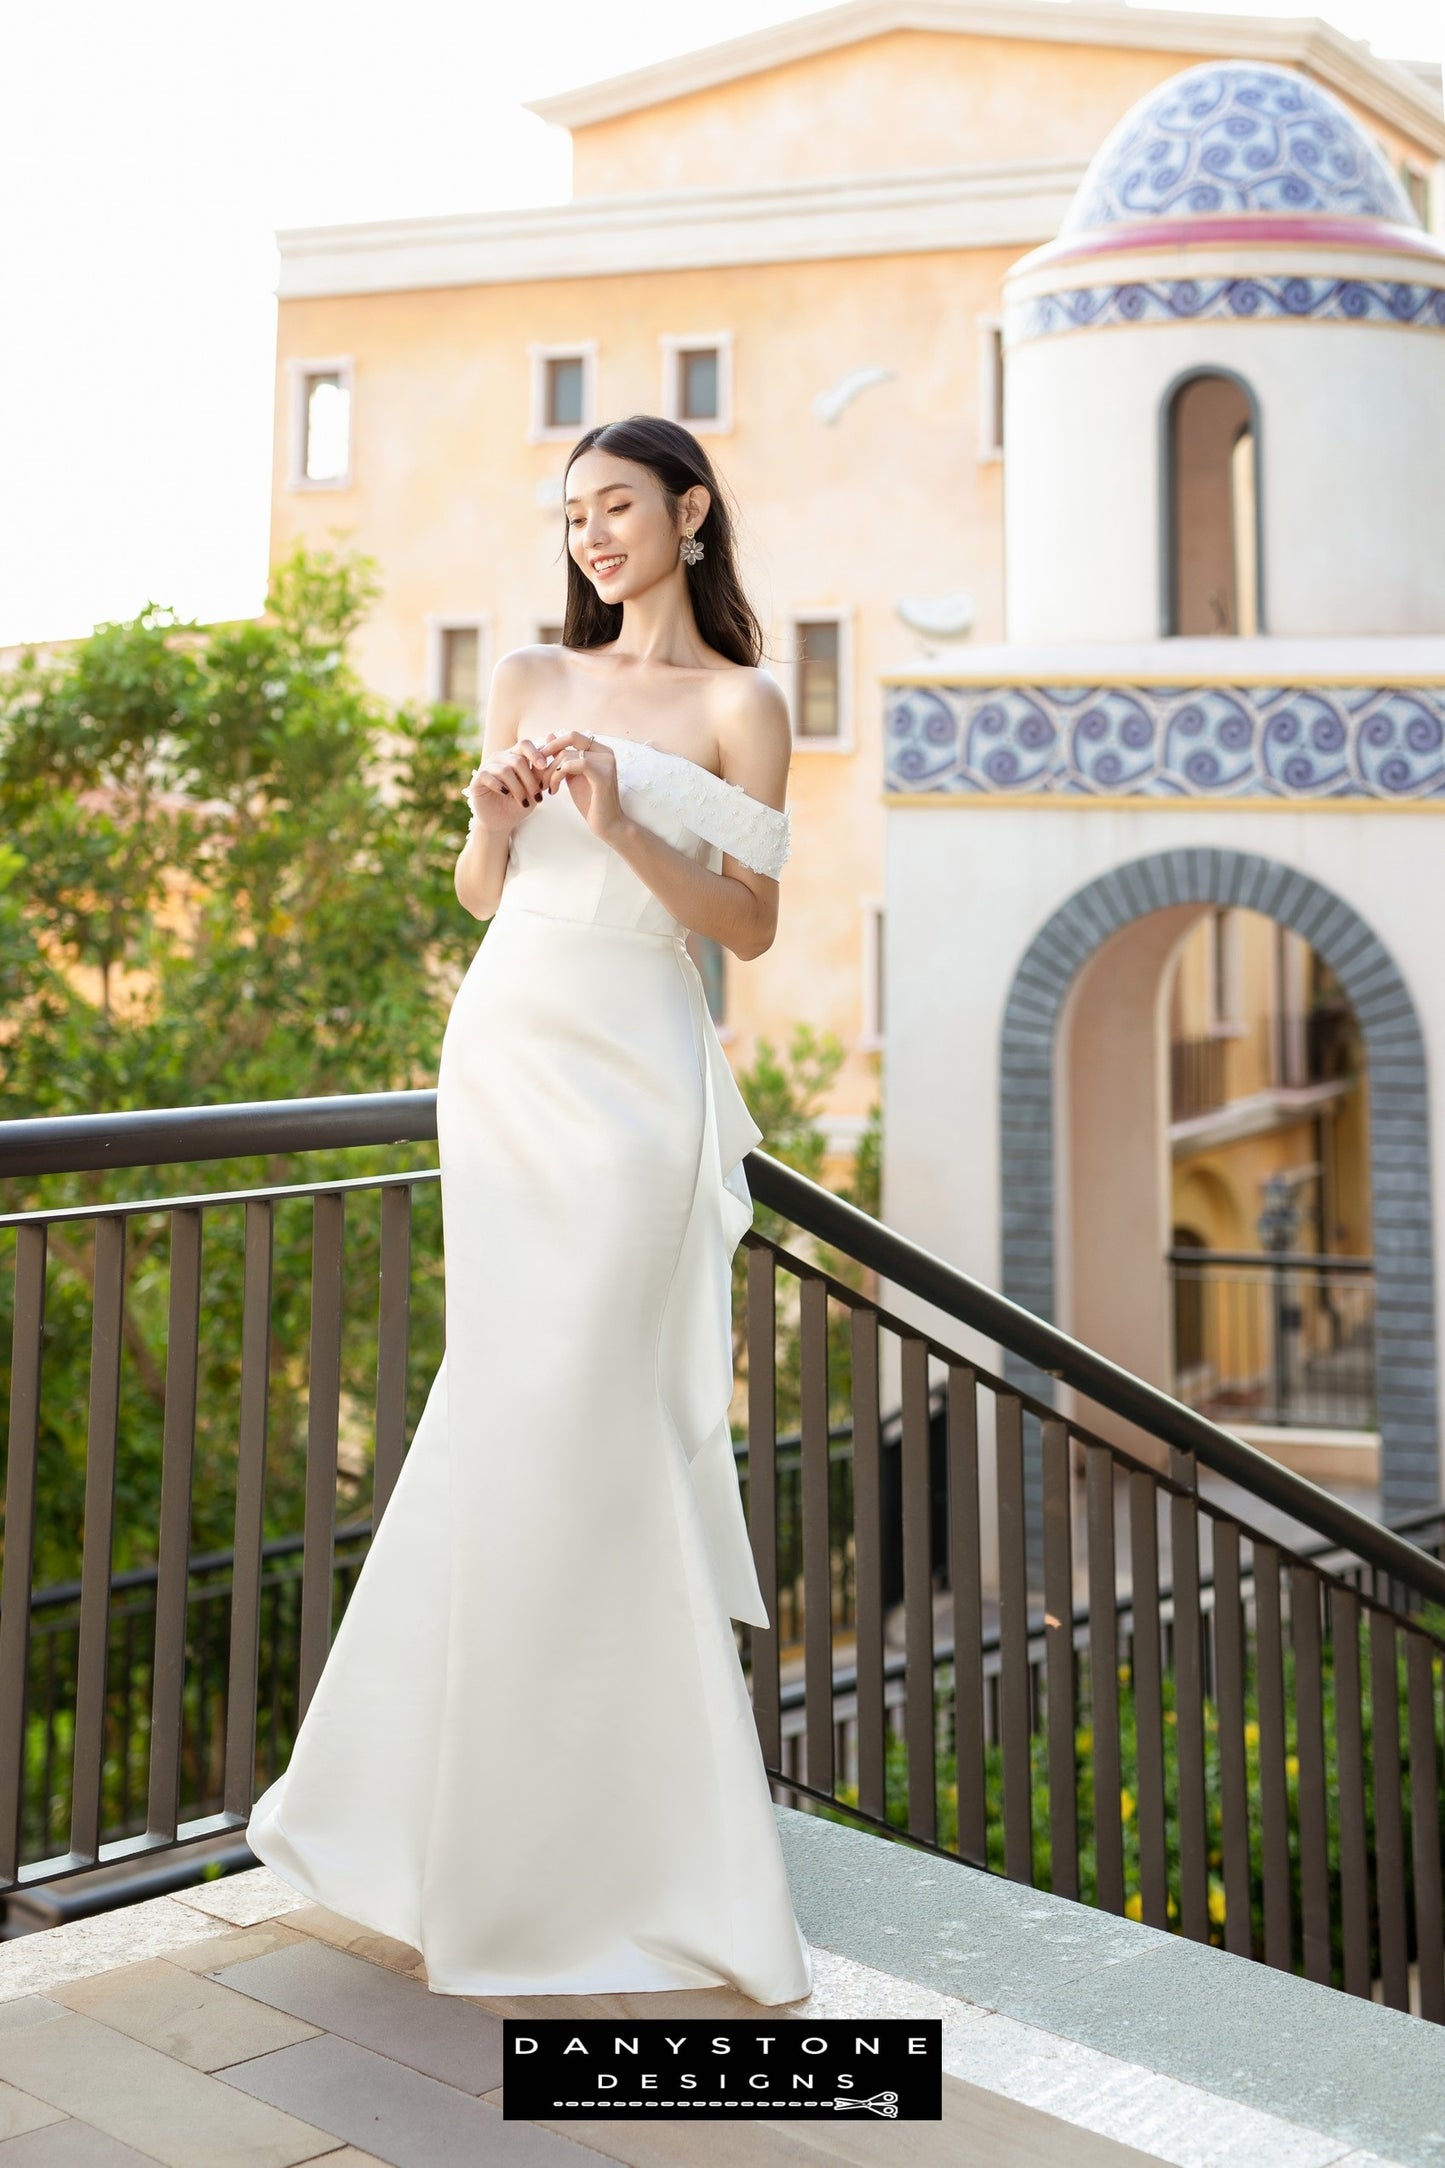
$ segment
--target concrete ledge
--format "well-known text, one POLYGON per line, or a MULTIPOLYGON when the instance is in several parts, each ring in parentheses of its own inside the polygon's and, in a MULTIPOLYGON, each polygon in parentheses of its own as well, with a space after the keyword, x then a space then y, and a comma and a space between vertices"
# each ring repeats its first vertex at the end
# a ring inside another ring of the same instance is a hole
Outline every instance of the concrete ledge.
POLYGON ((1182 2168, 1234 2161, 1255 2168, 1309 2168, 1387 2160, 1419 2168, 1445 2168, 1445 2029, 1186 1940, 814 1816, 776 1808, 795 1907, 809 1942, 995 2019, 992 2030, 955 2029, 945 2065, 956 2076, 994 2089, 1182 2168))

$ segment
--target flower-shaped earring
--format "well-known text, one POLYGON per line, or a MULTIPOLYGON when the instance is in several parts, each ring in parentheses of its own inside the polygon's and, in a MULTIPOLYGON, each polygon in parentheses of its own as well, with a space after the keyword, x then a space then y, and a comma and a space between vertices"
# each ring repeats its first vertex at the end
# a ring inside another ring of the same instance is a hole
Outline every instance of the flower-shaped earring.
POLYGON ((689 527, 684 532, 680 547, 681 558, 686 564, 691 565, 699 561, 704 555, 704 546, 694 538, 693 530, 689 527))

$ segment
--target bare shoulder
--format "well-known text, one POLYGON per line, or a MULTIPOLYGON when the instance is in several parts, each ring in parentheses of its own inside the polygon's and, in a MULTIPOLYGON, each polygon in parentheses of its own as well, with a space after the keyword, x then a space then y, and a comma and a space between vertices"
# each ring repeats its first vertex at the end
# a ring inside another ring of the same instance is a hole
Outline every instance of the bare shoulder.
POLYGON ((492 686, 525 686, 543 681, 544 674, 550 678, 565 668, 560 649, 552 643, 535 643, 513 648, 498 658, 493 668, 492 686))
POLYGON ((524 720, 534 709, 534 704, 545 687, 554 684, 563 665, 555 647, 543 642, 513 649, 499 657, 493 665, 488 692, 484 744, 487 753, 502 751, 515 744, 524 720))
POLYGON ((739 666, 718 675, 714 696, 714 720, 725 779, 738 782, 753 795, 779 807, 783 805, 792 748, 792 730, 787 698, 777 680, 763 667, 739 666))

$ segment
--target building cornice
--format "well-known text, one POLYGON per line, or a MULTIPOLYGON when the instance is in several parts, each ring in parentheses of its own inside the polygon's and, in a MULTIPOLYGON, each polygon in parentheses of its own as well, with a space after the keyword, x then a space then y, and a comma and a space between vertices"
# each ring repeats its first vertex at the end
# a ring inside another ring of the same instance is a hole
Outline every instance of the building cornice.
POLYGON ((848 176, 755 186, 629 193, 504 212, 286 230, 277 235, 281 264, 278 293, 287 299, 936 251, 1033 247, 1053 237, 1084 174, 1082 160, 1044 161, 915 169, 861 178, 848 176))
POLYGON ((1445 155, 1445 116, 1426 79, 1406 64, 1380 58, 1317 18, 1251 18, 1237 14, 1167 12, 1076 0, 1065 7, 1056 0, 846 0, 846 4, 803 16, 576 89, 529 102, 527 109, 552 124, 575 130, 891 32, 916 31, 1273 61, 1301 65, 1334 90, 1350 95, 1440 157, 1445 155))

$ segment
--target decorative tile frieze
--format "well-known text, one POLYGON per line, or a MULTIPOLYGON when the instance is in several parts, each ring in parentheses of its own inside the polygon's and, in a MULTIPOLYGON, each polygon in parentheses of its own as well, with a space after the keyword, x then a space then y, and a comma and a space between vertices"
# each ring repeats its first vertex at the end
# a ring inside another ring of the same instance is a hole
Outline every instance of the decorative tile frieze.
POLYGON ((1009 347, 1049 334, 1113 326, 1231 319, 1265 321, 1380 323, 1422 330, 1445 331, 1445 288, 1438 284, 1353 277, 1262 275, 1104 283, 1036 297, 1013 306, 1006 315, 1005 340, 1009 347))
POLYGON ((1445 800, 1445 685, 1402 687, 1336 686, 1024 686, 894 685, 885 687, 885 788, 889 793, 1162 799, 1445 800))

